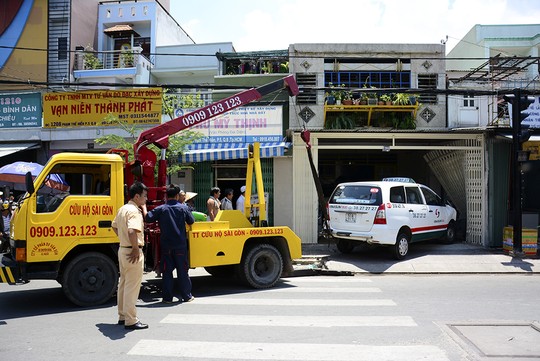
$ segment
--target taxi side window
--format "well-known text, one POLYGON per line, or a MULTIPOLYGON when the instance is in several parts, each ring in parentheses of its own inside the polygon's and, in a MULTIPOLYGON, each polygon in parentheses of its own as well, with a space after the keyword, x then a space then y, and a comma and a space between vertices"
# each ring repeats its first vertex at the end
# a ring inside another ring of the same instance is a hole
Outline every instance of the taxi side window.
POLYGON ((443 203, 440 197, 429 189, 422 187, 421 189, 424 196, 428 205, 438 206, 442 206, 444 204, 443 203))
POLYGON ((405 203, 405 195, 404 188, 403 186, 399 186, 397 187, 391 187, 390 190, 390 202, 393 203, 405 203))
POLYGON ((422 198, 419 191, 418 187, 406 187, 406 191, 407 201, 408 204, 423 204, 422 198))

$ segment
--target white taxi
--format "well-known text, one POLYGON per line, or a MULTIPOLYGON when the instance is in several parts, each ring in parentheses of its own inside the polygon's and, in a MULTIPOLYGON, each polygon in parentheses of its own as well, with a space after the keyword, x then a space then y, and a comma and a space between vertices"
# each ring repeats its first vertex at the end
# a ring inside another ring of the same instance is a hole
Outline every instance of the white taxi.
POLYGON ((328 202, 327 207, 331 232, 336 241, 339 251, 349 253, 361 242, 372 244, 391 246, 396 259, 402 259, 407 255, 410 243, 414 242, 441 238, 453 243, 455 235, 456 209, 449 204, 444 202, 436 193, 426 186, 416 183, 411 178, 387 178, 382 181, 348 182, 339 184, 333 192, 328 202))

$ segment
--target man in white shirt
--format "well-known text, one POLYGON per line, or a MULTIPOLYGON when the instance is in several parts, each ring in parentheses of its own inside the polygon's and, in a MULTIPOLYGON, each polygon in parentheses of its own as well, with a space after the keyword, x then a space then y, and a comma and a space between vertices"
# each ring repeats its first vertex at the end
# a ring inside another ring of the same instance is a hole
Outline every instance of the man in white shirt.
POLYGON ((236 210, 240 210, 243 214, 244 213, 245 197, 246 186, 245 185, 240 188, 240 193, 241 193, 237 200, 236 205, 236 210))

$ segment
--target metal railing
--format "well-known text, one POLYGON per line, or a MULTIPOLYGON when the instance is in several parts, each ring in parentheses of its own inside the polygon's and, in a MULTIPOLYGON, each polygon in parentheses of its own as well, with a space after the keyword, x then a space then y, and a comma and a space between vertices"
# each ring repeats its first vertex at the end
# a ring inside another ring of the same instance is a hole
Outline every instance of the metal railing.
POLYGON ((151 62, 145 56, 141 54, 142 49, 137 47, 132 50, 114 50, 98 52, 82 50, 76 53, 76 59, 75 68, 79 70, 113 69, 137 67, 139 64, 148 70, 151 66, 151 62))

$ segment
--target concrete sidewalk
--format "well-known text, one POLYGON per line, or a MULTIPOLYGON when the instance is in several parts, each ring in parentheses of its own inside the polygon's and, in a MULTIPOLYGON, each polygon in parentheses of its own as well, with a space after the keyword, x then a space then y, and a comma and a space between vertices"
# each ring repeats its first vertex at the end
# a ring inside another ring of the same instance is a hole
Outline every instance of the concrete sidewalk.
POLYGON ((513 257, 504 253, 500 250, 493 250, 474 245, 463 243, 448 244, 428 242, 425 243, 411 244, 409 253, 405 260, 399 261, 393 259, 389 249, 382 247, 364 245, 357 247, 351 254, 341 254, 334 244, 325 244, 303 245, 303 254, 305 258, 320 256, 324 256, 324 267, 330 272, 388 274, 476 274, 522 273, 527 274, 540 273, 540 258, 536 257, 513 257))

